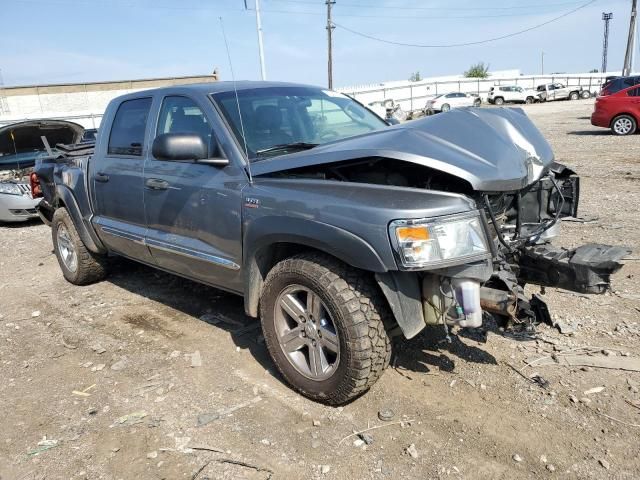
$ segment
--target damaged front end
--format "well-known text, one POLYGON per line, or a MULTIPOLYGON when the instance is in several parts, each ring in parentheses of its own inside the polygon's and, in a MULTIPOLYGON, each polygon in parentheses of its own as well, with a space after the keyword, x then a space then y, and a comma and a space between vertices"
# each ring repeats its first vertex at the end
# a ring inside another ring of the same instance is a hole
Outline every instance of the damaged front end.
POLYGON ((252 166, 254 176, 388 186, 413 192, 428 191, 425 201, 439 195, 441 203, 452 197, 468 199, 472 209, 451 214, 434 206, 429 218, 392 218, 387 227, 397 269, 375 274, 405 338, 412 338, 428 324, 457 325, 463 327, 480 327, 484 313, 490 313, 510 324, 531 325, 549 319, 547 307, 539 294, 529 299, 523 290, 526 283, 554 287, 584 293, 603 293, 609 288, 611 275, 621 268, 623 258, 631 252, 628 248, 602 245, 585 245, 572 250, 553 246, 550 242, 559 235, 562 218, 577 216, 580 193, 580 178, 570 169, 555 162, 552 149, 540 132, 521 109, 461 109, 322 145, 306 151, 261 161, 252 166))

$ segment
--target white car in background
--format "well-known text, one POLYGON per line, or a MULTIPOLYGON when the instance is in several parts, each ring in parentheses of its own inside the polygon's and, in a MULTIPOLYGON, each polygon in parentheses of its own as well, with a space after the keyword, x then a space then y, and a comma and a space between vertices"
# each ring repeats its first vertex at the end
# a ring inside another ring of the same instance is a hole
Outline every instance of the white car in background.
POLYGON ((441 94, 436 96, 426 101, 425 114, 429 115, 436 112, 446 112, 454 108, 468 107, 475 106, 477 107, 481 105, 481 100, 478 96, 470 94, 458 92, 451 92, 453 93, 441 94))
POLYGON ((501 105, 509 102, 530 104, 540 100, 537 91, 526 89, 516 85, 501 85, 491 87, 487 97, 489 103, 497 105, 501 105))

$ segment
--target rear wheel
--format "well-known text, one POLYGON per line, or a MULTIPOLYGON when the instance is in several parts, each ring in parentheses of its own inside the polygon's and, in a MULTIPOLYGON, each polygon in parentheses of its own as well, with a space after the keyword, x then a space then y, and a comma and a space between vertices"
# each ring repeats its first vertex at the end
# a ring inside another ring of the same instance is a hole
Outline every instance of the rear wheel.
POLYGON ((96 254, 88 250, 82 241, 68 212, 65 208, 58 208, 54 213, 51 227, 54 250, 65 279, 76 285, 86 285, 104 279, 107 273, 107 257, 96 254))
POLYGON ((577 92, 571 92, 569 97, 571 101, 572 100, 578 100, 579 98, 579 93, 577 92))
POLYGON ((591 95, 590 91, 586 90, 583 90, 580 95, 582 99, 587 99, 591 97, 591 95))
POLYGON ((628 115, 621 115, 613 119, 611 126, 611 131, 616 135, 622 136, 631 134, 635 133, 637 128, 637 124, 634 118, 628 115))
POLYGON ((474 107, 480 107, 481 105, 481 100, 480 98, 476 98, 474 101, 474 107))
POLYGON ((495 105, 503 105, 504 103, 504 99, 501 97, 496 97, 494 101, 495 105))
POLYGON ((446 112, 450 111, 451 108, 449 104, 446 103, 442 105, 441 110, 442 112, 446 112))
POLYGON ((293 388, 311 399, 335 405, 344 403, 367 391, 377 380, 388 365, 391 353, 391 344, 382 319, 388 313, 384 298, 372 279, 365 273, 352 268, 331 257, 318 253, 304 253, 281 261, 268 274, 262 294, 260 311, 265 341, 274 362, 285 379, 293 388))

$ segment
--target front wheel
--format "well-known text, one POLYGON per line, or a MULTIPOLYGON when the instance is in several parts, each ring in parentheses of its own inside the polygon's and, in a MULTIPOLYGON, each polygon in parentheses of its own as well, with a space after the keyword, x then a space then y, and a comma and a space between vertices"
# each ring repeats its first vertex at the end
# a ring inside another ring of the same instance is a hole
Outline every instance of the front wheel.
POLYGON ((620 136, 629 135, 635 133, 637 128, 637 124, 634 118, 628 115, 620 115, 613 120, 611 124, 611 131, 616 135, 620 136))
POLYGON ((350 267, 331 257, 318 253, 304 253, 281 261, 268 274, 261 297, 260 310, 265 342, 275 364, 288 383, 295 389, 311 399, 334 405, 342 404, 367 391, 378 379, 388 365, 391 353, 391 343, 383 322, 388 309, 380 291, 369 275, 350 267))
POLYGON ((533 104, 534 102, 534 98, 532 97, 527 97, 525 101, 526 104, 533 104))
POLYGON ((478 98, 474 100, 474 107, 480 107, 481 105, 481 99, 478 98))
POLYGON ((88 250, 80 237, 68 212, 65 208, 58 208, 53 215, 51 226, 53 245, 58 262, 66 280, 75 285, 86 285, 104 279, 107 274, 107 257, 96 254, 88 250))

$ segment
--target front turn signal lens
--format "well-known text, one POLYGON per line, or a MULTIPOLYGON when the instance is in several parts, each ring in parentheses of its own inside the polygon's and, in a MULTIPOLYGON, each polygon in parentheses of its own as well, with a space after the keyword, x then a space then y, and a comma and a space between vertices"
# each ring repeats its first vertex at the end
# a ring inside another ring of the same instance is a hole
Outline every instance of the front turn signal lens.
POLYGON ((400 227, 396 229, 396 233, 399 241, 403 242, 418 241, 426 241, 430 239, 428 228, 425 226, 407 226, 405 227, 400 227))

